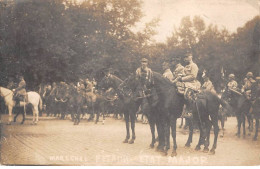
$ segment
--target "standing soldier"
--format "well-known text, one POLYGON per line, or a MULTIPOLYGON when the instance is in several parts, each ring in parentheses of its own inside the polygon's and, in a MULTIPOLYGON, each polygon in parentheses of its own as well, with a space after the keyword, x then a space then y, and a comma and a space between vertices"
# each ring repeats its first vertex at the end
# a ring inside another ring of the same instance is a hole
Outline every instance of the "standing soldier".
POLYGON ((19 76, 19 81, 20 81, 17 88, 12 90, 15 92, 14 93, 14 99, 16 102, 16 106, 21 106, 20 103, 20 101, 25 101, 26 95, 26 83, 23 76, 19 76))
POLYGON ((164 70, 163 76, 171 81, 173 81, 173 74, 170 69, 169 64, 166 62, 164 62, 162 66, 163 68, 163 72, 164 70))

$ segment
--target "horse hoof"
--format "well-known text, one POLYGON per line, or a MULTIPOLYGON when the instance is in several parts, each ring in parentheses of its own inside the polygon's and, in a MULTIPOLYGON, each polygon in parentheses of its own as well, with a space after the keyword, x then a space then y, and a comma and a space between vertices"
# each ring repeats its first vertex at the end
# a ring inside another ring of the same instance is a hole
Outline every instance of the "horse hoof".
POLYGON ((150 144, 150 148, 154 149, 152 148, 154 148, 154 144, 150 144))
POLYGON ((198 151, 202 149, 198 146, 196 146, 195 151, 198 151))
POLYGON ((25 123, 23 122, 19 123, 22 125, 25 123))
POLYGON ((181 124, 179 127, 180 128, 182 128, 181 124))
POLYGON ((132 138, 129 142, 129 144, 133 144, 134 142, 134 140, 132 138))
POLYGON ((204 153, 208 153, 209 151, 209 149, 208 148, 204 148, 203 151, 204 153))
POLYGON ((171 157, 173 157, 177 156, 177 152, 175 151, 173 151, 171 155, 171 157))
POLYGON ((163 152, 164 151, 162 147, 157 147, 156 150, 158 152, 163 152))
POLYGON ((124 143, 128 143, 128 139, 126 139, 122 142, 124 143))
POLYGON ((223 136, 225 135, 220 135, 221 138, 225 137, 223 136))
POLYGON ((215 153, 215 150, 213 149, 211 149, 209 154, 212 155, 216 154, 215 153))
POLYGON ((185 144, 185 148, 190 148, 191 145, 187 143, 185 144))
POLYGON ((167 156, 168 154, 168 153, 165 149, 162 153, 163 156, 167 156))

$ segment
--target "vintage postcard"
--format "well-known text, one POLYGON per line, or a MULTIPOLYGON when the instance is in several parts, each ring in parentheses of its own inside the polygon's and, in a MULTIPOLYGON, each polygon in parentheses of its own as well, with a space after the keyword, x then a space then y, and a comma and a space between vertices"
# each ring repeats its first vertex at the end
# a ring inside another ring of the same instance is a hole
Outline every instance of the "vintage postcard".
POLYGON ((0 165, 7 166, 13 165, 82 166, 260 166, 260 140, 259 136, 260 96, 260 0, 0 0, 0 139, 0 165))

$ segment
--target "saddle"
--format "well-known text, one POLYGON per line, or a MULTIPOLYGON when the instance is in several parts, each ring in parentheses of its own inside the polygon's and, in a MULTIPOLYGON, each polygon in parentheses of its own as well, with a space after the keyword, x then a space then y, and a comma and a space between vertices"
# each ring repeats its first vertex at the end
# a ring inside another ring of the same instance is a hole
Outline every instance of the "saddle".
POLYGON ((14 100, 16 104, 14 105, 17 107, 22 106, 26 106, 28 103, 28 96, 27 92, 26 95, 21 95, 17 93, 16 93, 13 98, 13 100, 14 100))

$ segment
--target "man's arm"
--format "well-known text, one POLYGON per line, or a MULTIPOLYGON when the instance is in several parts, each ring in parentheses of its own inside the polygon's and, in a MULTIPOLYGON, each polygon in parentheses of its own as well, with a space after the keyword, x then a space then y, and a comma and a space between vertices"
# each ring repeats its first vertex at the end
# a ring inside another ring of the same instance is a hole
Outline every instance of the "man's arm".
POLYGON ((191 65, 191 70, 190 74, 187 75, 181 78, 182 81, 184 82, 196 80, 198 72, 198 67, 194 64, 195 65, 191 65))

